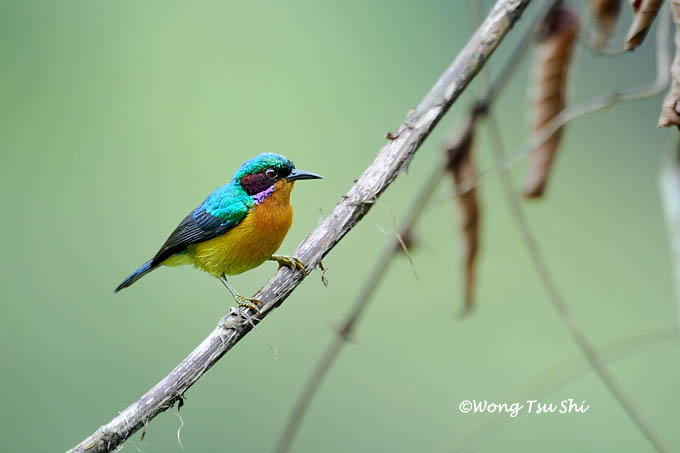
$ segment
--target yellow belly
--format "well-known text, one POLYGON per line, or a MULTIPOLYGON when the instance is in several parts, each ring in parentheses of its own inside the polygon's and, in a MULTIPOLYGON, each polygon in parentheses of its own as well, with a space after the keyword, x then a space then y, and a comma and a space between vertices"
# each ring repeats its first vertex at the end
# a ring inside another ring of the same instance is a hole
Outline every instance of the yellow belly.
POLYGON ((187 252, 173 256, 162 264, 171 266, 190 263, 197 267, 218 277, 223 274, 232 275, 241 273, 258 266, 271 257, 281 245, 292 223, 293 211, 289 201, 290 192, 294 183, 288 183, 280 181, 272 195, 251 210, 240 224, 223 235, 188 247, 187 252))

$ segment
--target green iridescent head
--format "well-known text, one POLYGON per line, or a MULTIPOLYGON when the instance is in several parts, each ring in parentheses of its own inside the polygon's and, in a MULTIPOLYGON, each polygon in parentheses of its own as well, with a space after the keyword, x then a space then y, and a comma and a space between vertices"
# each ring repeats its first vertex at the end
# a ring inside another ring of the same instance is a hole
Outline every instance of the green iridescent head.
POLYGON ((263 153, 243 163, 236 172, 234 176, 234 181, 238 183, 249 195, 254 196, 272 191, 275 183, 283 179, 289 182, 304 179, 318 179, 322 177, 313 173, 296 169, 293 163, 285 157, 275 153, 263 153))
POLYGON ((274 153, 263 153, 243 163, 236 172, 233 178, 239 180, 244 176, 260 173, 269 168, 272 168, 280 172, 289 172, 295 168, 294 164, 285 157, 274 153))

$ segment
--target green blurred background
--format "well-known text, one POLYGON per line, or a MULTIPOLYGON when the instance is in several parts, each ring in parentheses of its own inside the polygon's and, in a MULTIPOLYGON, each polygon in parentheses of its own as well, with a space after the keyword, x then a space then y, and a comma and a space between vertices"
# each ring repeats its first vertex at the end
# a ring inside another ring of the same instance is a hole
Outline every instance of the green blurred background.
MULTIPOLYGON (((218 282, 188 268, 159 270, 115 297, 112 288, 156 251, 178 221, 213 189, 228 180, 241 162, 263 151, 281 152, 302 168, 327 176, 322 182, 300 183, 292 196, 297 218, 281 250, 288 254, 335 205, 385 142, 384 132, 395 130, 409 109, 416 105, 471 35, 475 17, 468 1, 143 1, 4 1, 0 1, 0 124, 3 257, 0 268, 2 294, 0 451, 64 451, 106 422, 164 376, 208 334, 233 301, 218 282)), ((492 177, 481 186, 484 216, 477 311, 464 321, 453 316, 461 305, 460 248, 449 180, 441 186, 418 227, 418 246, 412 253, 421 282, 416 282, 406 257, 399 257, 308 413, 293 448, 293 452, 505 450, 537 451, 652 451, 649 445, 596 377, 590 372, 544 395, 542 391, 586 366, 539 282, 503 198, 498 178, 492 177), (524 401, 531 397, 550 402, 587 400, 591 407, 585 415, 463 415, 457 410, 461 400, 524 401), (488 422, 503 422, 498 430, 478 430, 488 422)), ((546 201, 527 205, 530 222, 573 312, 595 345, 672 327, 677 322, 669 250, 657 186, 658 166, 677 132, 656 129, 659 96, 580 119, 570 124, 546 201)), ((441 155, 440 143, 481 88, 474 83, 419 151, 408 173, 400 177, 366 218, 326 257, 328 288, 313 273, 274 314, 225 357, 187 394, 181 434, 185 452, 271 451, 293 403, 392 230, 392 212, 398 219, 441 155)), ((680 450, 676 408, 680 405, 678 341, 659 342, 608 367, 668 445, 680 450)), ((614 58, 596 57, 580 48, 572 75, 572 99, 581 101, 614 88, 638 85, 654 78, 653 38, 635 53, 614 58)), ((495 109, 507 147, 512 150, 526 141, 526 61, 508 86, 495 109)), ((153 420, 142 445, 137 433, 123 451, 181 452, 176 436, 180 421, 172 409, 153 420)), ((267 264, 232 280, 240 291, 252 294, 275 271, 267 264)), ((491 72, 496 74, 528 21, 524 20, 493 57, 491 72)), ((480 136, 479 166, 491 165, 489 142, 480 136)), ((518 185, 524 171, 521 163, 512 172, 518 185)), ((538 1, 527 10, 526 19, 537 13, 538 1)))

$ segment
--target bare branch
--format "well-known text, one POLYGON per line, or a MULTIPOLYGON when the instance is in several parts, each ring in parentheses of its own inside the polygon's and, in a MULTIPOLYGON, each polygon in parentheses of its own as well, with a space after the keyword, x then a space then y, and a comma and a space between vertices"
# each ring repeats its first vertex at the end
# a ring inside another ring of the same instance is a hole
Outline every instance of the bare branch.
MULTIPOLYGON (((483 23, 419 105, 410 113, 393 138, 380 151, 373 162, 351 188, 334 210, 297 248, 296 254, 311 272, 323 258, 368 212, 375 201, 408 164, 424 140, 478 72, 532 0, 498 0, 483 23)), ((116 448, 154 417, 169 408, 211 367, 252 329, 253 325, 243 321, 243 316, 249 316, 249 310, 242 313, 235 310, 222 319, 210 335, 167 376, 138 400, 71 450, 71 452, 108 452, 116 448)), ((306 276, 301 273, 281 268, 255 296, 264 303, 260 312, 262 319, 284 301, 306 276)))
MULTIPOLYGON (((354 303, 345 317, 339 330, 339 335, 330 342, 304 386, 297 400, 276 447, 277 453, 285 453, 289 450, 306 412, 320 386, 342 349, 364 310, 370 302, 374 292, 381 282, 400 246, 398 239, 389 242, 377 261, 354 303)), ((470 116, 481 116, 485 114, 488 106, 494 102, 518 66, 528 49, 534 33, 535 26, 544 16, 547 8, 536 16, 512 54, 503 67, 499 76, 490 87, 486 98, 471 108, 470 116)), ((436 166, 409 208, 399 236, 409 238, 416 224, 445 173, 448 162, 446 160, 436 166)), ((478 14, 479 18, 478 22, 482 22, 481 11, 477 2, 473 1, 472 6, 478 14)), ((488 71, 484 70, 483 73, 488 75, 488 71)))
MULTIPOLYGON (((331 341, 304 387, 277 447, 279 453, 288 451, 306 410, 326 375, 342 349, 346 338, 352 331, 356 322, 387 269, 394 255, 395 247, 391 242, 376 263, 374 269, 342 326, 341 335, 331 341)), ((586 103, 564 110, 553 122, 548 124, 534 142, 522 148, 515 154, 477 176, 487 177, 499 170, 505 170, 528 154, 533 147, 539 146, 559 128, 571 120, 608 107, 618 102, 653 96, 661 92, 668 83, 667 68, 670 58, 667 51, 669 30, 669 21, 662 16, 657 32, 657 78, 652 84, 628 90, 620 90, 586 103)), ((503 68, 500 75, 490 88, 486 97, 479 105, 481 109, 491 105, 500 93, 526 52, 532 40, 533 25, 519 43, 503 68)), ((406 235, 416 225, 410 221, 415 219, 409 215, 409 219, 405 222, 402 234, 406 235)), ((434 181, 436 174, 437 182, 443 173, 436 169, 429 181, 434 181)), ((465 190, 475 187, 474 177, 466 182, 465 190)), ((479 13, 477 1, 471 1, 472 7, 479 13)), ((422 207, 419 201, 410 208, 409 212, 413 212, 416 206, 422 207)), ((431 189, 426 186, 416 200, 431 189)), ((551 5, 544 5, 546 12, 551 5)), ((544 14, 538 14, 538 19, 542 18, 544 14)))

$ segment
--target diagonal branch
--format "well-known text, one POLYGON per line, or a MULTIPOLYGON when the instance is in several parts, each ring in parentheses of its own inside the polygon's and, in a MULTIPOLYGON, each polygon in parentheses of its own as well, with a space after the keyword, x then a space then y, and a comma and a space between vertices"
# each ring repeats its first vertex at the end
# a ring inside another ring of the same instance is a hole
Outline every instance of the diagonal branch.
MULTIPOLYGON (((413 230, 443 177, 446 173, 447 161, 443 161, 437 164, 410 206, 402 226, 395 239, 388 241, 386 247, 373 266, 369 275, 348 313, 344 317, 339 329, 339 334, 332 339, 310 375, 297 399, 276 447, 277 453, 285 453, 289 451, 307 410, 325 378, 354 330, 358 321, 368 304, 372 301, 373 294, 387 272, 394 257, 401 251, 399 237, 410 238, 413 230)), ((488 108, 496 99, 512 76, 526 53, 533 38, 536 25, 544 18, 545 10, 536 15, 510 57, 508 58, 496 80, 490 87, 486 97, 472 106, 469 117, 485 115, 488 108)), ((480 18, 481 23, 481 11, 478 11, 480 18)), ((473 7, 478 5, 473 1, 473 7)), ((482 71, 481 75, 489 73, 482 71)))
MULTIPOLYGON (((485 20, 448 68, 421 102, 408 116, 390 142, 381 149, 373 162, 351 188, 334 210, 297 248, 296 254, 310 271, 319 265, 322 259, 364 216, 378 198, 401 171, 405 169, 424 140, 478 72, 532 0, 498 0, 485 20)), ((244 314, 234 310, 222 319, 208 337, 169 374, 138 400, 75 447, 69 452, 108 452, 116 448, 158 414, 173 406, 197 380, 254 327, 253 322, 244 322, 243 316, 249 317, 248 309, 244 314)), ((263 302, 261 318, 266 316, 289 296, 305 277, 302 273, 281 268, 255 296, 263 302)))
MULTIPOLYGON (((373 270, 341 325, 338 335, 331 340, 304 386, 288 419, 282 435, 277 444, 276 451, 282 453, 289 451, 304 416, 324 379, 343 348, 362 312, 371 300, 375 288, 379 285, 393 258, 399 251, 399 245, 396 239, 388 242, 387 246, 374 265, 373 270)), ((521 149, 516 161, 525 156, 532 146, 538 146, 554 133, 554 129, 579 116, 600 110, 618 101, 624 101, 651 96, 660 92, 669 83, 666 67, 670 62, 667 49, 668 33, 668 20, 662 19, 657 34, 657 79, 651 85, 629 90, 620 90, 606 96, 568 110, 566 114, 562 113, 553 124, 548 124, 538 141, 521 149)), ((480 117, 484 117, 522 60, 534 36, 535 24, 544 17, 546 12, 554 2, 543 5, 544 11, 536 16, 536 23, 527 28, 527 32, 508 59, 494 83, 490 84, 487 70, 482 71, 481 76, 485 85, 489 86, 486 97, 477 103, 477 111, 480 117)), ((426 185, 422 188, 409 210, 401 232, 401 237, 409 237, 425 205, 425 201, 429 199, 444 174, 445 162, 435 167, 426 185)), ((479 1, 472 1, 471 5, 477 17, 477 22, 481 22, 482 17, 479 1)), ((502 159, 500 163, 480 175, 486 176, 497 170, 503 171, 506 165, 502 159)), ((466 182, 464 191, 474 187, 476 177, 466 182)))

